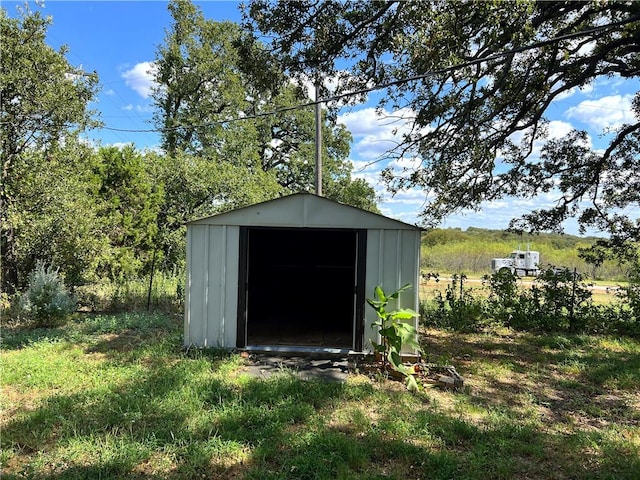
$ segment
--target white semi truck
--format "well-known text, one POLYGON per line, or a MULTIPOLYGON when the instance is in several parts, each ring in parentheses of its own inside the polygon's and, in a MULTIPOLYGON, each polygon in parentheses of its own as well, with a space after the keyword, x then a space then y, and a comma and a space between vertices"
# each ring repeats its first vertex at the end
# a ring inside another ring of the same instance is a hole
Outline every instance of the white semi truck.
POLYGON ((540 272, 539 266, 540 256, 539 252, 528 250, 524 251, 519 249, 513 251, 508 258, 495 258, 491 260, 491 267, 492 273, 504 273, 509 272, 514 275, 531 276, 537 276, 540 272))

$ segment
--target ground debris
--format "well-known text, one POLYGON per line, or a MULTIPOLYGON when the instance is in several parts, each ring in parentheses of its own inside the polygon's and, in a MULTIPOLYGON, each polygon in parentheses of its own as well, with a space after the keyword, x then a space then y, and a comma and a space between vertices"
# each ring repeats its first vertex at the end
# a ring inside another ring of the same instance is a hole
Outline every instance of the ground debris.
MULTIPOLYGON (((414 372, 417 383, 425 387, 432 385, 437 386, 443 389, 453 391, 462 391, 464 388, 464 378, 459 374, 454 366, 450 365, 442 365, 420 362, 415 363, 406 361, 403 365, 414 372)), ((385 366, 382 361, 377 360, 373 362, 369 361, 359 367, 367 374, 370 375, 386 374, 389 378, 397 380, 404 380, 404 375, 394 370, 388 362, 385 366)))
POLYGON ((434 365, 430 365, 425 367, 429 374, 429 375, 421 379, 426 383, 436 384, 442 388, 449 390, 460 391, 464 389, 464 379, 456 370, 454 366, 450 365, 442 366, 434 365))

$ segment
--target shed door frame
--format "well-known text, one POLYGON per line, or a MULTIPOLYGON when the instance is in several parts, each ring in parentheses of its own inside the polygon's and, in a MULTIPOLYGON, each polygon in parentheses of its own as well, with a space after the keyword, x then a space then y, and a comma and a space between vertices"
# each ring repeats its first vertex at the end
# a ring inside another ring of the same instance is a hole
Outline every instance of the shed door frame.
POLYGON ((355 299, 354 314, 354 335, 353 344, 355 351, 362 351, 364 343, 365 311, 365 292, 367 245, 367 229, 315 228, 300 227, 296 228, 286 227, 258 227, 240 226, 239 234, 238 291, 237 326, 236 348, 243 348, 247 347, 247 316, 249 251, 249 233, 252 229, 289 230, 302 230, 347 231, 355 232, 357 245, 356 250, 355 268, 356 270, 354 290, 355 299))

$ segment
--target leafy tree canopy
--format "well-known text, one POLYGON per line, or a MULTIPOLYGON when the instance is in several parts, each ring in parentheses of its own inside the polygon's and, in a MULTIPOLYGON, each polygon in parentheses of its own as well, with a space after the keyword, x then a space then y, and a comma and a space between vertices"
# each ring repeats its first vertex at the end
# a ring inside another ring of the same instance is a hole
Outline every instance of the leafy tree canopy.
POLYGON ((131 145, 121 147, 112 146, 99 148, 95 155, 94 174, 97 190, 94 199, 103 228, 109 240, 109 250, 100 261, 99 273, 113 280, 141 275, 145 263, 149 263, 151 252, 157 231, 157 217, 163 194, 163 185, 156 178, 151 176, 146 164, 144 155, 131 145))
POLYGON ((244 27, 270 37, 273 50, 291 74, 303 75, 318 72, 338 79, 337 93, 385 89, 380 106, 413 111, 412 127, 390 157, 417 156, 420 167, 401 171, 386 169, 382 177, 392 191, 412 187, 422 187, 430 200, 421 215, 426 224, 437 224, 447 215, 465 209, 479 209, 484 202, 512 196, 534 198, 543 193, 556 193, 557 202, 552 208, 537 210, 512 221, 511 227, 522 230, 558 230, 562 221, 575 216, 582 228, 591 227, 609 232, 614 245, 640 239, 639 219, 620 213, 626 208, 638 210, 640 196, 640 94, 636 94, 632 105, 636 120, 605 133, 606 146, 600 150, 592 149, 586 132, 575 130, 558 139, 549 139, 547 114, 556 99, 603 78, 631 79, 640 76, 640 3, 635 1, 599 2, 375 1, 282 1, 254 0, 245 9, 244 27))
POLYGON ((26 273, 34 266, 36 257, 48 261, 69 262, 68 274, 77 277, 83 266, 90 262, 99 242, 90 232, 94 209, 84 200, 92 187, 82 179, 86 150, 76 142, 76 133, 96 124, 88 105, 96 93, 97 76, 72 66, 66 59, 66 49, 55 50, 46 44, 45 37, 50 20, 25 8, 18 18, 10 18, 4 9, 0 7, 0 159, 2 175, 0 185, 0 247, 2 259, 2 289, 11 292, 26 281, 26 273))
MULTIPOLYGON (((296 108, 309 100, 306 91, 288 75, 260 41, 245 32, 236 24, 205 19, 201 11, 188 0, 174 0, 168 6, 174 22, 167 31, 164 43, 157 48, 154 101, 157 108, 154 121, 162 133, 162 146, 170 156, 182 153, 209 159, 213 168, 227 168, 227 172, 244 170, 244 177, 255 178, 257 169, 272 176, 282 188, 277 194, 311 190, 314 184, 314 139, 315 131, 313 107, 296 108)), ((351 188, 351 168, 347 160, 351 136, 344 126, 335 124, 334 120, 325 114, 323 120, 323 188, 331 198, 375 210, 375 192, 370 186, 359 182, 351 188)))

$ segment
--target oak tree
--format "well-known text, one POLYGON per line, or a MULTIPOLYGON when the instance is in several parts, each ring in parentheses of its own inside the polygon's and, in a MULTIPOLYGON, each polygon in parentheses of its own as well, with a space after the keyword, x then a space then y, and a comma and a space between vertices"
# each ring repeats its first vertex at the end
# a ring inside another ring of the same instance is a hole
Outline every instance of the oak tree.
MULTIPOLYGON (((162 44, 158 47, 154 73, 157 86, 153 96, 156 107, 155 122, 161 132, 163 149, 172 156, 182 153, 208 159, 212 168, 220 168, 228 172, 245 170, 244 175, 250 177, 258 170, 275 179, 282 188, 278 194, 309 190, 314 186, 313 148, 315 131, 313 106, 297 107, 309 102, 308 93, 301 83, 295 84, 262 43, 231 22, 216 22, 205 18, 200 9, 187 0, 175 0, 168 5, 173 21, 162 44)), ((323 118, 323 184, 336 200, 354 200, 362 206, 375 209, 375 191, 365 184, 351 189, 347 196, 345 188, 352 181, 350 164, 347 160, 351 137, 348 131, 325 114, 323 118)))
POLYGON ((590 227, 609 233, 614 244, 640 240, 640 225, 637 215, 640 193, 640 93, 635 94, 632 106, 635 119, 603 134, 606 145, 600 149, 592 149, 586 131, 573 130, 561 138, 550 139, 548 114, 556 101, 582 87, 604 79, 631 80, 640 77, 640 3, 632 1, 547 2, 425 1, 283 1, 253 0, 245 10, 245 29, 271 38, 270 46, 291 75, 308 75, 316 71, 337 79, 336 97, 358 98, 373 90, 383 91, 380 107, 413 111, 409 130, 389 157, 418 157, 418 168, 383 171, 383 178, 391 191, 414 187, 422 188, 429 199, 421 216, 426 224, 437 224, 448 215, 466 209, 480 209, 484 202, 511 197, 535 198, 549 192, 557 198, 553 207, 536 210, 512 221, 513 229, 558 230, 563 221, 574 216, 583 229, 590 227))

